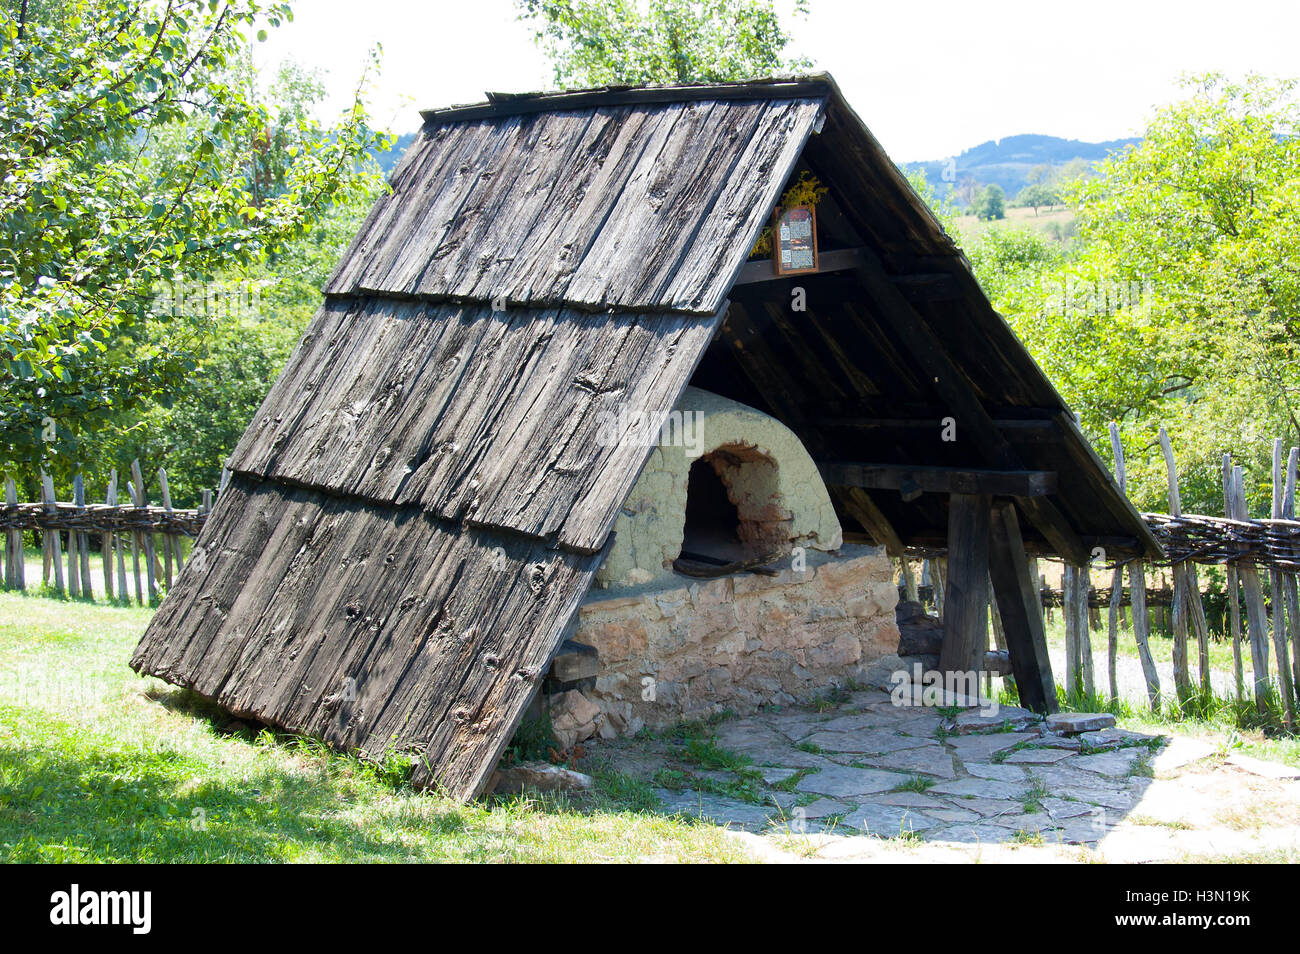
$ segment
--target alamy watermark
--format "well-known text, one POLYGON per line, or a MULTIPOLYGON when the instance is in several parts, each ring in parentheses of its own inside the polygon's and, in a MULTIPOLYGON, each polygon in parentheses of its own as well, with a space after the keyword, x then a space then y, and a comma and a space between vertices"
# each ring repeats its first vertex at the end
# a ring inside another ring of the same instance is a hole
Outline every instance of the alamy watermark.
POLYGON ((679 446, 685 448, 688 458, 698 458, 704 451, 704 411, 673 409, 661 423, 648 413, 631 409, 626 405, 620 405, 616 410, 599 412, 597 419, 597 444, 603 447, 630 446, 648 447, 653 446, 679 446))
POLYGON ((1042 288, 1046 296, 1044 311, 1048 314, 1059 316, 1111 316, 1123 311, 1148 314, 1153 300, 1153 285, 1151 281, 1084 281, 1072 276, 1062 281, 1044 281, 1042 288))
POLYGON ((181 280, 159 284, 150 307, 151 314, 161 317, 201 317, 227 319, 252 318, 261 312, 263 287, 268 283, 264 281, 208 282, 197 280, 181 280))
POLYGON ((953 705, 977 706, 982 715, 995 718, 999 710, 999 700, 982 692, 981 687, 993 674, 977 670, 963 671, 950 671, 926 670, 920 662, 915 662, 910 670, 898 670, 890 674, 889 681, 892 687, 890 694, 892 704, 899 707, 919 706, 932 708, 953 705))

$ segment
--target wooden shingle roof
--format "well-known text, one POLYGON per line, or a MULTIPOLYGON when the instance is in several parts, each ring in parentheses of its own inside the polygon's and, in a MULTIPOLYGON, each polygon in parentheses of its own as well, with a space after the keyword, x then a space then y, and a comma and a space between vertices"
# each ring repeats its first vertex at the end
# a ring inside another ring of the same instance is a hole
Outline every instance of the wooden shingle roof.
MULTIPOLYGON (((1053 389, 979 290, 960 254, 825 75, 730 84, 606 89, 490 98, 487 103, 425 113, 425 125, 327 285, 326 300, 231 457, 232 480, 198 542, 199 551, 155 615, 131 660, 135 669, 196 690, 234 712, 377 756, 394 749, 417 756, 416 778, 465 799, 478 793, 507 743, 609 544, 611 527, 651 448, 596 440, 604 414, 662 421, 689 380, 773 412, 824 460, 851 459, 862 439, 836 422, 881 399, 936 408, 936 397, 1058 416, 1056 438, 1015 447, 1025 465, 1061 470, 1062 490, 1042 525, 1149 546, 1145 525, 1109 481, 1053 389), (763 305, 735 284, 784 186, 800 162, 811 164, 836 195, 844 230, 856 234, 856 273, 814 279, 852 284, 798 328, 763 318, 763 305), (879 309, 897 288, 862 289, 887 269, 945 279, 945 295, 915 297, 914 324, 879 309), (963 391, 952 391, 947 370, 913 366, 901 349, 930 322, 944 331, 938 349, 962 367, 963 391)), ((989 449, 974 441, 945 449, 901 431, 879 448, 903 459, 958 464, 989 449)), ((902 531, 921 538, 944 519, 926 502, 888 515, 902 531)), ((852 520, 852 494, 832 488, 852 520)))

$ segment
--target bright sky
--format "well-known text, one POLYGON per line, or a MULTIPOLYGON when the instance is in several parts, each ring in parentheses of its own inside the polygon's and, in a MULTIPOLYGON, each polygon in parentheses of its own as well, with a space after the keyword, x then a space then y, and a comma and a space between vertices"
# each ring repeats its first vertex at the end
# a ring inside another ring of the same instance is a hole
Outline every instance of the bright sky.
MULTIPOLYGON (((1215 69, 1239 76, 1251 71, 1277 76, 1300 77, 1300 4, 1295 0, 1096 0, 1074 5, 1052 0, 938 0, 909 4, 846 0, 811 0, 809 18, 790 21, 796 39, 793 49, 835 76, 846 96, 896 161, 944 158, 985 141, 1019 133, 1038 133, 1094 141, 1139 134, 1153 108, 1178 97, 1177 78, 1184 73, 1215 69)), ((286 58, 323 71, 335 111, 348 101, 371 45, 383 46, 382 70, 370 97, 377 122, 401 133, 419 128, 418 109, 482 100, 484 91, 530 91, 551 86, 551 72, 510 0, 298 0, 293 23, 273 32, 258 56, 267 66, 286 58)))

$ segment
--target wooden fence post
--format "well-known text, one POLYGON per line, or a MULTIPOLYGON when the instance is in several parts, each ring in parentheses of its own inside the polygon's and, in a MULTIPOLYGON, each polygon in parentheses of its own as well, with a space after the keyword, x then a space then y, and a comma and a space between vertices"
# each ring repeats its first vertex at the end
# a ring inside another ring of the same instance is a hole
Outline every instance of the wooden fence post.
MULTIPOLYGON (((56 592, 62 596, 66 591, 62 561, 62 556, 59 530, 45 530, 44 534, 49 561, 49 565, 53 566, 53 572, 56 592)), ((55 493, 51 476, 42 471, 41 475, 42 489, 42 501, 48 511, 54 511, 56 507, 55 493)))
MULTIPOLYGON (((1244 698, 1244 681, 1241 639, 1242 633, 1239 597, 1239 579, 1236 564, 1229 561, 1226 566, 1228 607, 1229 611, 1234 667, 1235 698, 1239 702, 1244 698)), ((1231 519, 1236 511, 1233 496, 1233 486, 1231 454, 1223 454, 1222 475, 1224 494, 1225 517, 1231 519)))
MULTIPOLYGON (((1238 575, 1241 580, 1246 604, 1252 662, 1252 676, 1257 710, 1262 713, 1267 707, 1269 688, 1268 661, 1268 624, 1263 595, 1256 566, 1249 562, 1242 562, 1238 568, 1238 575)), ((1234 519, 1248 520, 1249 516, 1245 500, 1243 472, 1240 465, 1234 465, 1232 478, 1233 490, 1234 519)))
POLYGON ((906 600, 912 602, 918 601, 919 597, 916 579, 905 551, 899 558, 900 564, 900 568, 903 579, 906 600))
POLYGON ((1094 663, 1091 639, 1091 613, 1090 598, 1092 588, 1090 566, 1085 564, 1077 568, 1076 586, 1078 587, 1075 610, 1079 617, 1076 624, 1079 642, 1079 654, 1084 694, 1090 698, 1095 695, 1094 663))
MULTIPOLYGON (((1283 573, 1275 566, 1270 569, 1270 594, 1272 605, 1272 635, 1285 723, 1289 726, 1294 725, 1293 690, 1292 675, 1288 649, 1283 573)), ((1282 479, 1282 464, 1283 442, 1280 438, 1273 441, 1271 517, 1276 520, 1282 519, 1284 490, 1282 479)))
MULTIPOLYGON (((136 533, 142 540, 145 557, 148 591, 149 605, 153 605, 157 600, 156 556, 153 539, 153 533, 149 530, 136 533)), ((136 507, 147 510, 148 500, 138 459, 133 461, 131 466, 135 493, 136 507)))
MULTIPOLYGON (((164 579, 168 592, 171 588, 173 577, 173 552, 176 548, 176 539, 171 533, 162 535, 165 566, 165 574, 164 579)), ((160 492, 163 505, 167 512, 171 513, 173 509, 171 503, 165 468, 160 467, 157 473, 160 485, 160 492)))
POLYGON ((930 560, 932 593, 937 616, 942 619, 945 615, 946 579, 946 562, 944 558, 937 557, 930 560))
POLYGON ((1161 700, 1159 675, 1149 648, 1150 617, 1147 610, 1145 569, 1141 560, 1137 559, 1129 563, 1130 594, 1132 609, 1133 631, 1138 650, 1152 712, 1158 714, 1161 707, 1161 700))
MULTIPOLYGON (((140 535, 138 531, 129 530, 128 534, 131 542, 132 570, 137 605, 144 605, 144 595, 142 587, 140 560, 140 535)), ((136 478, 128 482, 128 489, 132 504, 137 509, 140 505, 136 478)))
MULTIPOLYGON (((1293 572, 1283 572, 1283 585, 1291 647, 1291 658, 1293 674, 1292 688, 1300 694, 1300 594, 1297 587, 1297 575, 1293 572)), ((1289 453, 1286 473, 1283 506, 1283 519, 1295 520, 1295 507, 1298 457, 1300 459, 1300 448, 1292 447, 1289 453)))
MULTIPOLYGON (((1112 700, 1118 700, 1117 667, 1118 638, 1122 613, 1123 579, 1123 563, 1116 562, 1111 579, 1111 595, 1108 618, 1108 684, 1112 700)), ((1126 466, 1120 433, 1116 422, 1110 422, 1108 429, 1114 462, 1116 483, 1121 493, 1126 495, 1127 488, 1126 475, 1126 466)))
MULTIPOLYGON (((113 534, 105 531, 101 536, 101 547, 103 563, 104 590, 106 599, 111 602, 114 598, 113 575, 113 534)), ((114 506, 116 502, 116 469, 111 470, 105 500, 107 506, 114 506)))
MULTIPOLYGON (((1191 698, 1192 690, 1188 662, 1188 637, 1189 619, 1196 629, 1200 654, 1201 679, 1204 686, 1208 686, 1208 630, 1204 628, 1204 613, 1200 598, 1199 585, 1189 563, 1184 561, 1173 565, 1173 626, 1174 632, 1173 667, 1176 690, 1181 701, 1185 703, 1191 698)), ((1169 507, 1171 516, 1178 517, 1182 515, 1180 499, 1177 468, 1169 438, 1165 428, 1159 428, 1159 441, 1167 469, 1169 507)))
MULTIPOLYGON (((80 565, 77 536, 74 531, 69 530, 67 536, 67 571, 66 576, 68 592, 68 596, 73 599, 81 597, 80 565)), ((74 489, 74 505, 75 503, 75 487, 74 489)))
POLYGON ((1063 568, 1062 579, 1062 611, 1065 633, 1065 660, 1066 676, 1065 683, 1067 695, 1079 694, 1083 687, 1081 642, 1079 632, 1079 615, 1076 604, 1078 597, 1078 568, 1072 564, 1066 563, 1063 568))
MULTIPOLYGON (((25 557, 22 530, 10 530, 7 534, 7 546, 9 554, 7 569, 8 576, 6 581, 8 585, 21 591, 25 591, 25 557)), ((12 478, 7 477, 5 481, 5 499, 7 504, 11 506, 17 506, 17 497, 16 486, 12 478)))

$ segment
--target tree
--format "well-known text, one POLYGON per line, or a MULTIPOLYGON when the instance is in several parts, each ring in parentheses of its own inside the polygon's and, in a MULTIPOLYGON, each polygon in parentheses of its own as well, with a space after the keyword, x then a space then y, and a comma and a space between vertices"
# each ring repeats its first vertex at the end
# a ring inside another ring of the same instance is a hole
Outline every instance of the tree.
POLYGON ((1017 195, 1015 201, 1016 206, 1033 208, 1036 216, 1040 207, 1059 204, 1060 196, 1055 190, 1045 185, 1036 183, 1025 186, 1017 195))
POLYGON ((971 205, 971 213, 981 220, 997 220, 1005 217, 1005 197, 1002 188, 995 184, 990 184, 980 191, 971 205))
POLYGON ((1232 452, 1258 487, 1268 486, 1270 439, 1300 440, 1300 112, 1293 83, 1251 77, 1239 84, 1213 73, 1189 81, 1189 97, 1158 111, 1140 144, 1102 162, 1097 175, 1076 180, 1065 196, 1078 218, 1079 238, 1070 255, 1022 270, 1014 280, 988 283, 993 300, 1080 416, 1102 455, 1108 454, 1106 423, 1118 420, 1130 451, 1129 478, 1135 502, 1147 509, 1163 509, 1165 477, 1152 438, 1160 424, 1169 428, 1182 471, 1184 510, 1222 513, 1219 467, 1222 453, 1232 452))
MULTIPOLYGON (((535 39, 553 63, 556 84, 566 88, 621 84, 728 81, 807 69, 811 64, 804 58, 786 58, 784 53, 791 40, 770 0, 649 0, 648 4, 629 0, 517 0, 520 17, 535 26, 535 39)), ((808 0, 795 0, 796 14, 806 14, 808 0)))
POLYGON ((248 36, 291 18, 286 3, 255 0, 169 0, 159 3, 3 0, 0 10, 0 218, 6 243, 0 253, 0 376, 6 397, 0 407, 0 451, 5 469, 76 465, 79 435, 128 408, 167 394, 195 366, 193 329, 167 323, 149 311, 160 287, 172 283, 213 281, 224 271, 255 266, 307 231, 333 203, 355 185, 357 158, 382 138, 368 127, 360 94, 338 124, 325 130, 303 115, 270 113, 244 69, 248 36))

